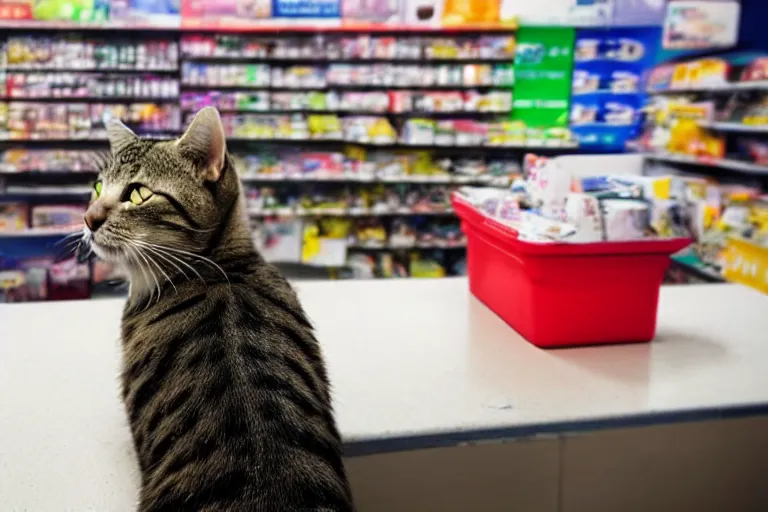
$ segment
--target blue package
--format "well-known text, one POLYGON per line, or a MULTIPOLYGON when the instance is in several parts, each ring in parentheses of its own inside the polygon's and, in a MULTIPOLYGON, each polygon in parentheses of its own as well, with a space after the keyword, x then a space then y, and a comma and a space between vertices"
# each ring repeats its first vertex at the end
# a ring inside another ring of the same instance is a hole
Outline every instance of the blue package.
POLYGON ((585 94, 599 91, 600 89, 601 81, 600 74, 584 70, 574 70, 572 86, 574 94, 585 94))
POLYGON ((615 93, 635 93, 639 91, 640 76, 636 73, 628 71, 612 71, 610 78, 610 82, 609 89, 615 93))
POLYGON ((585 100, 583 101, 576 101, 572 104, 570 120, 573 126, 596 123, 599 119, 600 110, 600 101, 591 101, 585 100))
POLYGON ((635 108, 631 105, 617 101, 610 101, 605 103, 603 111, 603 118, 607 124, 616 125, 630 125, 634 123, 636 112, 635 108))

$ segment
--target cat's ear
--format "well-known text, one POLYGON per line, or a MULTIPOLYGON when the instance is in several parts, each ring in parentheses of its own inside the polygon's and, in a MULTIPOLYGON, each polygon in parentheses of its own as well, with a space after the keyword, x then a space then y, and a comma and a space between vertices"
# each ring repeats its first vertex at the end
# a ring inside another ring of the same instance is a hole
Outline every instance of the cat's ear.
POLYGON ((198 112, 184 134, 176 143, 183 152, 190 152, 196 156, 195 160, 202 162, 203 177, 207 181, 215 182, 219 179, 225 163, 226 145, 224 129, 218 111, 212 107, 206 107, 198 112))
POLYGON ((125 125, 117 118, 111 118, 106 121, 107 135, 112 153, 116 154, 129 145, 138 138, 132 130, 125 125))

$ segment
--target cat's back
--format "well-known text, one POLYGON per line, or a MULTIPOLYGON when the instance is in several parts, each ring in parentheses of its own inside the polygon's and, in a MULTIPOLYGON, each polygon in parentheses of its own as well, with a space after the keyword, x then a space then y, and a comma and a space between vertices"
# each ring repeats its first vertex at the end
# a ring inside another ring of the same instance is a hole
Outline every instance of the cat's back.
POLYGON ((205 510, 250 511, 353 510, 341 456, 341 442, 332 416, 327 379, 320 351, 309 324, 290 286, 269 274, 263 278, 219 282, 210 286, 188 281, 155 305, 127 307, 123 319, 123 345, 124 355, 123 394, 144 479, 140 511, 194 511, 205 510))

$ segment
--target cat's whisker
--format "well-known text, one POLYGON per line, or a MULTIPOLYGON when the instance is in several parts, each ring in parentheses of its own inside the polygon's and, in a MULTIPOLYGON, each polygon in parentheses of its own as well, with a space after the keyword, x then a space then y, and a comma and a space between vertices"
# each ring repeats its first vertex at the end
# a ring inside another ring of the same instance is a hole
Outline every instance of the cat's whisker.
POLYGON ((190 269, 200 280, 204 282, 204 280, 199 272, 191 265, 183 260, 179 257, 172 254, 166 250, 161 248, 157 245, 137 240, 135 243, 145 247, 150 250, 156 251, 156 252, 174 260, 190 269))
POLYGON ((166 255, 160 250, 153 248, 149 246, 145 246, 146 250, 147 250, 161 258, 167 262, 179 271, 185 278, 185 279, 189 280, 189 276, 185 273, 183 269, 176 264, 173 260, 168 257, 171 255, 166 255))
MULTIPOLYGON (((192 258, 196 258, 212 266, 221 272, 229 284, 229 279, 225 271, 217 264, 211 260, 203 256, 179 249, 177 249, 157 244, 152 244, 154 247, 163 249, 174 253, 181 254, 185 255, 192 258)), ((145 242, 138 242, 141 243, 147 243, 145 242)))
POLYGON ((78 232, 71 233, 64 236, 53 245, 57 246, 61 245, 65 243, 70 243, 79 241, 81 239, 73 240, 73 236, 74 237, 80 236, 81 238, 85 238, 85 234, 82 230, 78 232))
MULTIPOLYGON (((150 264, 154 264, 160 272, 166 278, 167 282, 171 284, 177 294, 178 294, 178 290, 172 280, 164 270, 163 270, 161 265, 153 258, 151 254, 143 254, 143 252, 137 248, 137 250, 150 264)), ((158 301, 161 294, 161 289, 158 284, 158 301)))
MULTIPOLYGON (((138 252, 138 248, 127 245, 126 247, 126 251, 133 255, 134 260, 145 279, 148 286, 151 282, 149 278, 151 276, 156 281, 152 272, 148 267, 145 272, 145 267, 141 260, 139 259, 140 253, 138 252)), ((154 286, 151 290, 151 294, 149 299, 145 305, 145 309, 148 307, 154 297, 154 286)))
POLYGON ((156 289, 157 295, 155 302, 159 301, 161 294, 161 289, 159 281, 147 256, 140 250, 136 247, 136 252, 147 264, 147 269, 154 281, 155 285, 155 289, 154 288, 152 294, 150 297, 150 303, 155 294, 156 289))

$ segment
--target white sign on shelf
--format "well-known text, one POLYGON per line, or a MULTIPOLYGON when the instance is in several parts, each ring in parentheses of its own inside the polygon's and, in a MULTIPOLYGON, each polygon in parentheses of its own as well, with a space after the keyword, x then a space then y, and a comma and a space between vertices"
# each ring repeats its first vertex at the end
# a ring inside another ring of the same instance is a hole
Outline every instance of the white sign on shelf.
POLYGON ((665 49, 699 49, 719 47, 731 47, 736 45, 738 38, 738 30, 740 14, 740 3, 733 0, 680 0, 668 3, 663 32, 662 44, 665 49))

